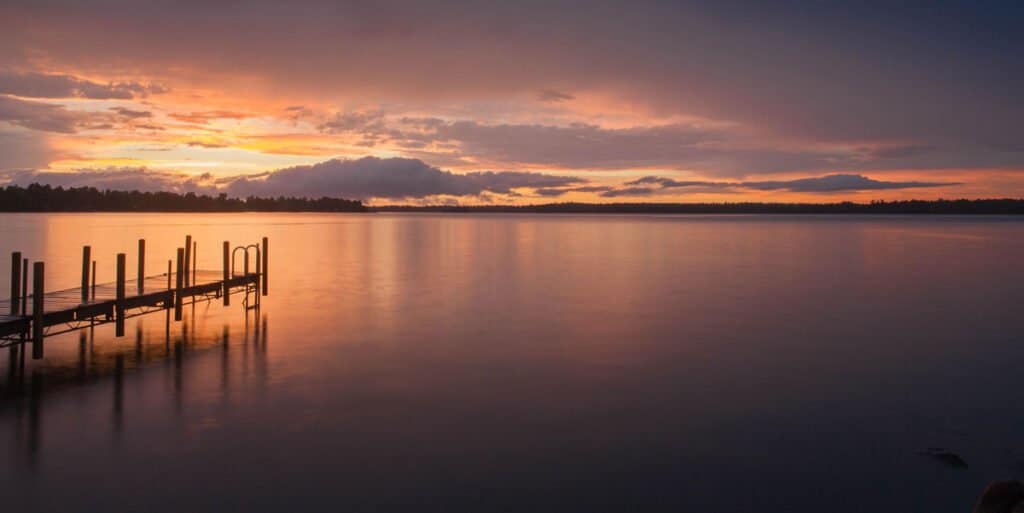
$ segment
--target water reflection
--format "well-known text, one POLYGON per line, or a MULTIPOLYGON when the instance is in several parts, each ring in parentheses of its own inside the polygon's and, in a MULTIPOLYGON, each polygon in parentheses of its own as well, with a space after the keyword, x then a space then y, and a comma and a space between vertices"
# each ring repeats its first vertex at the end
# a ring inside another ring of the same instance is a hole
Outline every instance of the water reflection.
MULTIPOLYGON (((488 510, 555 511, 821 511, 967 511, 987 481, 1018 475, 1024 391, 1018 384, 1024 291, 1019 261, 1024 252, 1024 223, 985 219, 729 216, 210 215, 58 215, 0 219, 0 256, 17 247, 53 265, 53 287, 75 286, 78 250, 83 243, 128 253, 143 236, 157 255, 173 252, 184 229, 200 240, 248 239, 264 233, 277 241, 275 288, 262 307, 275 316, 275 345, 267 350, 265 316, 246 318, 240 306, 186 306, 181 323, 155 312, 114 339, 110 325, 50 339, 43 362, 9 353, 0 384, 0 495, 12 497, 10 509, 68 511, 488 510), (971 465, 961 470, 919 455, 928 447, 948 447, 971 465)), ((219 262, 214 244, 200 244, 200 262, 219 262)))
POLYGON ((180 332, 173 336, 169 312, 136 318, 135 337, 128 344, 110 336, 108 326, 96 326, 54 338, 52 355, 37 361, 24 359, 25 351, 16 346, 10 346, 5 379, 0 387, 0 418, 13 427, 16 464, 35 469, 46 448, 44 436, 48 407, 81 398, 83 392, 95 399, 97 389, 109 388, 105 405, 89 399, 88 407, 96 411, 107 411, 112 448, 116 448, 126 433, 130 433, 133 413, 145 414, 150 405, 161 400, 148 393, 134 393, 129 389, 136 384, 143 384, 162 369, 170 372, 173 380, 170 396, 174 408, 166 409, 180 419, 188 401, 188 380, 194 378, 201 380, 209 378, 207 373, 190 374, 191 366, 199 367, 212 356, 219 355, 218 366, 222 408, 230 407, 229 393, 234 375, 241 377, 245 386, 259 385, 267 379, 268 316, 257 311, 221 319, 219 330, 208 326, 203 321, 204 311, 197 312, 194 304, 180 323, 180 332), (251 374, 256 380, 250 380, 250 367, 257 370, 251 374))

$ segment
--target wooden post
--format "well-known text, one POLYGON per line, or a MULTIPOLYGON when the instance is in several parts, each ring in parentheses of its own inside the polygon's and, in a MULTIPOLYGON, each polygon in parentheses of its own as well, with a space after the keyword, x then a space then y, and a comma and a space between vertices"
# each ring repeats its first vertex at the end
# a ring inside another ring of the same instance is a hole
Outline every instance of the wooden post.
POLYGON ((193 241, 191 260, 192 267, 191 268, 192 276, 191 285, 197 285, 196 277, 197 263, 198 259, 197 246, 197 241, 193 241))
POLYGON ((230 288, 229 284, 230 274, 230 246, 228 241, 223 241, 223 303, 226 307, 230 305, 230 288))
POLYGON ((34 262, 33 267, 33 318, 32 323, 33 339, 32 343, 33 355, 33 359, 40 359, 43 357, 44 319, 44 262, 34 262))
POLYGON ((266 296, 268 293, 268 273, 269 251, 268 237, 263 237, 262 240, 262 295, 266 296))
POLYGON ((95 301, 96 283, 96 262, 94 259, 91 266, 91 299, 95 301))
POLYGON ((168 259, 167 268, 167 290, 171 290, 172 286, 171 284, 172 270, 172 261, 168 259))
POLYGON ((178 248, 176 258, 176 280, 175 303, 175 320, 180 321, 182 317, 182 292, 184 276, 183 275, 183 269, 185 254, 184 248, 178 248))
POLYGON ((12 262, 10 286, 10 311, 11 315, 17 315, 20 309, 20 299, 19 295, 21 284, 21 278, 22 265, 20 252, 12 252, 12 262))
POLYGON ((253 288, 254 300, 256 308, 259 309, 260 297, 260 280, 262 272, 261 261, 261 253, 258 245, 255 249, 255 255, 256 259, 255 264, 255 274, 253 288))
MULTIPOLYGON (((27 289, 29 273, 28 268, 28 259, 23 257, 22 262, 21 285, 20 304, 21 302, 21 316, 27 316, 27 307, 28 299, 27 289)), ((23 350, 22 355, 25 354, 23 350)))
POLYGON ((116 300, 115 313, 116 317, 115 336, 118 337, 124 336, 125 320, 126 275, 126 255, 123 253, 118 253, 116 259, 116 300))
POLYGON ((191 235, 187 235, 186 238, 184 250, 183 265, 183 270, 185 274, 184 279, 184 285, 188 287, 190 283, 189 276, 189 270, 191 269, 192 245, 192 240, 191 235))
POLYGON ((81 291, 81 303, 86 303, 89 301, 90 293, 89 287, 90 283, 91 247, 87 245, 82 247, 82 268, 81 291))
POLYGON ((145 266, 145 239, 138 239, 138 266, 137 275, 138 291, 140 294, 144 292, 145 266))

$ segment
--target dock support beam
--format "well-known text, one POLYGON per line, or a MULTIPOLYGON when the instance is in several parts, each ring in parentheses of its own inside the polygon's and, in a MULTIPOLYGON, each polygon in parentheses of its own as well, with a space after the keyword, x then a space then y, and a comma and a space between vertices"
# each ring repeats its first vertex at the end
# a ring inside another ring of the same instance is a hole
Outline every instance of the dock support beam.
POLYGON ((189 274, 191 269, 192 247, 192 236, 187 234, 184 248, 183 267, 182 271, 185 273, 184 280, 184 286, 190 286, 189 274))
POLYGON ((268 237, 263 237, 262 240, 262 295, 264 296, 268 295, 268 273, 269 251, 268 237))
POLYGON ((145 248, 146 246, 145 239, 139 239, 138 244, 137 287, 140 294, 144 293, 145 267, 145 248))
POLYGON ((228 241, 223 241, 223 248, 223 303, 226 307, 230 305, 230 286, 228 282, 230 275, 230 246, 228 241))
POLYGON ((10 286, 10 315, 17 315, 20 309, 20 303, 21 299, 19 296, 22 276, 21 275, 22 265, 20 252, 12 252, 12 262, 10 286))
POLYGON ((91 247, 87 245, 82 247, 82 269, 81 292, 81 301, 83 304, 89 302, 90 292, 90 275, 91 253, 91 247))
POLYGON ((179 322, 182 318, 182 292, 184 280, 183 270, 185 256, 185 252, 184 248, 177 248, 176 263, 176 279, 175 302, 175 320, 179 322))
POLYGON ((124 336, 125 322, 126 274, 126 255, 123 253, 118 253, 116 260, 116 287, 115 336, 118 337, 124 336))
POLYGON ((32 323, 33 339, 32 343, 33 355, 33 359, 41 359, 44 353, 43 349, 44 329, 44 298, 45 294, 44 275, 44 262, 35 262, 33 265, 33 318, 32 323))

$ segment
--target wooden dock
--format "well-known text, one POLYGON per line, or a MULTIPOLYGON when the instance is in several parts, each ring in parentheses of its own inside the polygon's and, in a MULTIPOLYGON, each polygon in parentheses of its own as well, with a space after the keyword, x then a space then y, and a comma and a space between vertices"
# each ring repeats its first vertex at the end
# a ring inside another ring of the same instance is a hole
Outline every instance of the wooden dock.
POLYGON ((170 259, 165 273, 147 275, 145 271, 145 239, 140 239, 138 245, 138 267, 135 279, 128 282, 125 267, 126 255, 121 253, 116 256, 116 281, 96 285, 96 262, 91 259, 91 246, 83 246, 81 287, 45 292, 45 263, 40 261, 33 262, 31 269, 32 291, 28 291, 30 263, 18 251, 11 254, 11 296, 0 304, 10 305, 6 313, 0 311, 0 347, 10 347, 15 351, 31 342, 33 359, 43 358, 45 337, 114 322, 116 336, 123 336, 125 319, 153 312, 174 309, 175 320, 180 320, 183 305, 219 299, 229 306, 232 294, 244 294, 242 305, 247 309, 259 309, 260 297, 268 294, 268 239, 264 237, 261 244, 231 247, 228 241, 223 242, 222 270, 198 270, 194 256, 197 244, 187 235, 184 246, 177 249, 173 267, 170 259))

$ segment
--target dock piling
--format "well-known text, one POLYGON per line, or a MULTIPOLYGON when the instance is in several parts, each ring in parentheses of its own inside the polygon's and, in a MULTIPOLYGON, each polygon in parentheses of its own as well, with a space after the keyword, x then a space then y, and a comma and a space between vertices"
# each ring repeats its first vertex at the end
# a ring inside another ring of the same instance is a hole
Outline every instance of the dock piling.
POLYGON ((21 285, 20 304, 21 302, 21 316, 27 316, 27 304, 28 300, 27 287, 29 274, 28 267, 28 259, 23 257, 22 262, 21 285))
POLYGON ((191 260, 192 267, 191 268, 192 278, 190 283, 193 285, 197 284, 196 278, 197 268, 198 255, 197 250, 197 241, 193 241, 191 260))
POLYGON ((172 286, 171 284, 172 270, 172 261, 168 259, 167 266, 167 290, 171 290, 172 286))
POLYGON ((145 239, 138 239, 138 252, 137 287, 140 294, 144 292, 145 268, 145 245, 146 247, 145 239))
POLYGON ((263 236, 262 241, 262 296, 268 296, 268 277, 269 245, 268 238, 263 236))
POLYGON ((12 252, 12 262, 10 286, 11 293, 10 296, 10 311, 11 315, 17 315, 20 309, 20 302, 21 298, 19 296, 22 265, 20 252, 12 252))
POLYGON ((186 235, 184 250, 183 265, 182 271, 185 273, 184 280, 184 284, 186 287, 190 285, 189 274, 189 270, 191 269, 192 247, 192 239, 191 235, 186 235))
POLYGON ((44 277, 44 262, 34 262, 33 267, 33 315, 32 326, 33 338, 32 343, 33 355, 33 359, 41 359, 44 353, 43 349, 44 329, 44 298, 45 294, 44 277))
POLYGON ((82 249, 82 268, 81 291, 81 301, 83 304, 89 302, 90 292, 90 275, 91 253, 91 246, 85 245, 82 249))
POLYGON ((179 322, 182 318, 182 290, 184 282, 183 270, 185 255, 185 248, 177 248, 176 263, 176 274, 175 309, 175 320, 179 322))
POLYGON ((255 280, 252 288, 254 300, 254 304, 257 309, 259 308, 260 298, 260 282, 262 274, 262 262, 261 255, 258 245, 255 249, 256 256, 255 267, 255 280))
POLYGON ((223 303, 226 307, 230 305, 230 287, 229 283, 230 273, 230 246, 228 241, 223 241, 223 279, 224 283, 223 292, 223 303))
POLYGON ((115 336, 119 337, 124 336, 125 321, 126 275, 126 255, 123 253, 118 253, 116 259, 116 287, 115 320, 116 324, 115 329, 115 336))

